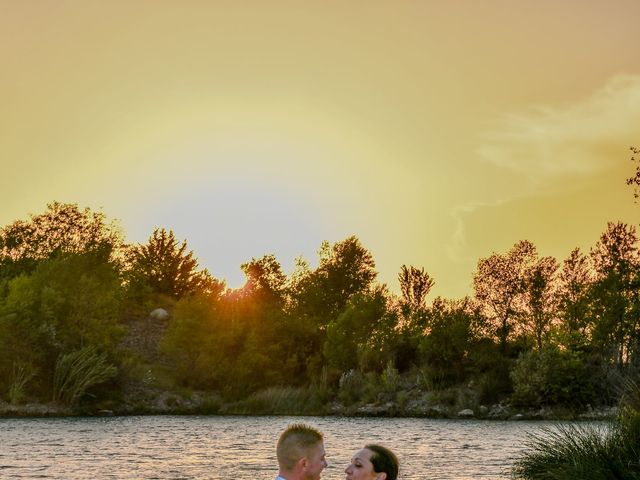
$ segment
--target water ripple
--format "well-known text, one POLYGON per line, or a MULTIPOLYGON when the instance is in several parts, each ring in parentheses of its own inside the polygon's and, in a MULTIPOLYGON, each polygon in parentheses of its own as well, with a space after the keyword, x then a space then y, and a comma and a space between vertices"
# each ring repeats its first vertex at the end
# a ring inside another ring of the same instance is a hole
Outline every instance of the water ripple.
POLYGON ((506 479, 511 462, 521 453, 526 433, 548 426, 549 422, 496 422, 414 419, 371 419, 320 417, 267 417, 148 416, 132 417, 17 419, 0 420, 0 453, 2 477, 15 479, 32 478, 90 480, 106 478, 123 479, 208 479, 231 478, 240 480, 273 479, 276 473, 275 444, 280 431, 290 423, 305 422, 315 425, 325 433, 325 444, 329 466, 323 475, 324 480, 344 479, 343 471, 354 451, 371 442, 383 443, 397 452, 401 462, 402 480, 437 478, 447 480, 485 479, 489 480, 506 479))

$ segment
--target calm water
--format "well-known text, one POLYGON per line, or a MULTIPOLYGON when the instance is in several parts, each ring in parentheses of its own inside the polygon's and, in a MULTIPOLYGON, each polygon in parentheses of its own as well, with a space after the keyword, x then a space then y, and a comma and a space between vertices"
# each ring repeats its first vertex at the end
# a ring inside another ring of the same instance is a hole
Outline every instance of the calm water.
POLYGON ((382 443, 393 449, 401 459, 401 479, 505 479, 514 458, 522 451, 526 434, 553 424, 545 422, 500 422, 411 419, 378 419, 315 417, 246 417, 147 416, 137 417, 30 419, 0 419, 0 478, 112 479, 234 479, 239 480, 272 479, 276 475, 275 445, 279 432, 292 422, 310 423, 323 431, 329 466, 322 475, 324 480, 344 479, 343 471, 353 453, 366 442, 382 443))

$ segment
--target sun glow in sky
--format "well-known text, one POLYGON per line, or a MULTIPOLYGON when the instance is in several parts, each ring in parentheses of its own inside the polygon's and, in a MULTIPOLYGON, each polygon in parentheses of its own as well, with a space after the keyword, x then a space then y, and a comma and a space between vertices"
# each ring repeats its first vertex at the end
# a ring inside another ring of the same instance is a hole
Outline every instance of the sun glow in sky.
POLYGON ((561 262, 576 245, 588 251, 611 220, 637 225, 640 212, 623 180, 634 172, 628 146, 640 144, 640 3, 636 0, 589 1, 508 0, 303 2, 283 1, 26 1, 0 0, 0 188, 0 225, 41 212, 54 200, 91 207, 121 221, 128 242, 145 242, 155 227, 172 228, 178 238, 186 239, 203 266, 235 288, 243 283, 240 263, 273 252, 288 272, 300 254, 314 264, 321 241, 335 242, 355 234, 375 257, 380 280, 396 290, 396 276, 402 264, 424 267, 435 279, 434 294, 452 298, 471 293, 471 279, 478 260, 526 238, 561 262))

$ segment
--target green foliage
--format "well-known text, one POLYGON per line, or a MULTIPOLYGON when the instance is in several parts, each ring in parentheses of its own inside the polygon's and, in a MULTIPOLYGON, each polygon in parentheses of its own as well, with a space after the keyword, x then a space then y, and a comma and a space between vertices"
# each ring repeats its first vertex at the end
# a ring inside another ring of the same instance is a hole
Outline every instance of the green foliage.
POLYGON ((637 345, 636 340, 640 334, 640 324, 639 320, 640 302, 638 284, 638 275, 640 264, 636 228, 620 222, 610 223, 591 252, 596 277, 591 289, 593 322, 593 343, 604 356, 611 351, 615 352, 612 359, 621 368, 626 367, 635 354, 634 349, 637 345))
POLYGON ((380 377, 381 386, 384 391, 388 393, 393 393, 397 392, 400 386, 400 376, 398 371, 390 360, 385 368, 380 377))
POLYGON ((522 285, 523 291, 523 310, 520 314, 520 323, 523 330, 533 337, 538 350, 549 343, 552 322, 556 316, 557 299, 556 290, 555 276, 559 266, 556 260, 551 257, 544 257, 539 259, 525 271, 522 285))
POLYGON ((216 290, 220 289, 220 284, 211 278, 206 270, 197 271, 198 263, 192 251, 187 251, 187 241, 178 242, 174 235, 173 231, 162 228, 154 230, 146 245, 136 245, 129 248, 128 255, 128 265, 127 278, 132 295, 137 295, 146 289, 178 299, 185 295, 201 291, 216 290))
POLYGON ((546 349, 527 352, 520 356, 511 372, 514 388, 512 399, 514 404, 523 406, 562 405, 578 407, 594 402, 594 388, 590 381, 590 376, 585 363, 577 353, 570 351, 562 351, 556 348, 544 348, 546 349))
POLYGON ((231 366, 226 358, 227 341, 230 333, 229 328, 224 329, 224 322, 219 311, 218 299, 205 295, 198 294, 182 298, 177 302, 167 328, 161 342, 161 348, 172 360, 176 378, 186 385, 198 388, 219 388, 227 382, 226 374, 231 366))
POLYGON ((244 272, 247 278, 247 282, 243 290, 243 295, 251 295, 254 301, 260 304, 265 308, 273 308, 282 307, 285 300, 285 293, 287 279, 282 270, 281 266, 274 255, 266 255, 259 259, 252 258, 251 261, 241 265, 241 268, 244 272))
POLYGON ((384 290, 380 289, 371 293, 354 295, 343 312, 327 326, 326 340, 324 346, 324 356, 329 366, 338 371, 344 371, 362 366, 373 368, 377 365, 384 365, 386 357, 390 356, 390 341, 396 321, 392 316, 388 315, 386 299, 384 290))
POLYGON ((592 282, 588 259, 577 247, 570 254, 568 258, 564 260, 562 268, 559 274, 558 283, 556 294, 558 306, 558 316, 561 321, 559 327, 559 338, 561 344, 572 350, 581 350, 588 341, 588 331, 590 303, 589 293, 592 282))
POLYGON ((370 252, 364 248, 356 237, 352 236, 331 246, 325 241, 321 247, 318 268, 299 278, 296 284, 292 285, 292 292, 295 310, 299 313, 306 314, 313 314, 323 327, 342 312, 351 298, 356 294, 365 293, 369 291, 377 274, 375 270, 375 263, 370 252))
POLYGON ((398 276, 400 287, 402 294, 403 306, 410 312, 414 312, 425 308, 425 299, 435 282, 423 268, 419 269, 415 267, 403 265, 398 276))
POLYGON ((116 368, 108 363, 106 354, 99 353, 92 345, 61 356, 56 363, 53 382, 53 401, 68 405, 76 404, 89 388, 104 382, 115 376, 117 372, 116 368))
POLYGON ((14 364, 13 373, 8 391, 9 400, 11 404, 19 404, 26 397, 26 387, 29 381, 35 376, 34 372, 30 371, 29 367, 22 364, 14 364))
POLYGON ((366 383, 364 376, 359 370, 352 369, 343 373, 340 378, 338 396, 346 405, 350 405, 361 399, 365 391, 366 383))
POLYGON ((62 254, 85 254, 91 252, 111 261, 115 261, 119 258, 122 247, 122 235, 118 226, 113 222, 107 223, 104 213, 92 212, 88 207, 82 210, 75 204, 66 204, 55 202, 47 205, 46 213, 31 216, 28 221, 18 220, 0 229, 0 277, 13 278, 22 274, 29 274, 41 260, 52 258, 62 254))
POLYGON ((467 299, 457 302, 437 298, 433 303, 429 318, 429 333, 420 339, 419 350, 422 360, 429 368, 429 374, 433 383, 441 385, 446 384, 451 385, 464 379, 469 365, 468 358, 469 352, 474 348, 474 312, 468 309, 467 299))
POLYGON ((119 386, 147 388, 205 390, 228 400, 247 399, 276 385, 293 398, 309 386, 324 400, 338 384, 337 395, 343 402, 406 401, 401 383, 411 375, 422 389, 442 391, 456 385, 473 384, 482 403, 500 402, 513 392, 512 401, 529 407, 548 404, 578 407, 590 403, 615 401, 619 375, 640 369, 640 255, 635 228, 621 223, 610 223, 588 257, 574 250, 558 272, 554 258, 538 258, 535 246, 527 241, 518 242, 507 252, 480 259, 474 278, 475 298, 452 301, 438 298, 428 307, 425 300, 434 282, 424 269, 402 266, 399 277, 402 296, 398 298, 376 283, 375 261, 355 236, 320 248, 318 268, 312 270, 302 259, 296 272, 288 279, 273 254, 253 259, 241 266, 248 279, 243 288, 230 290, 199 268, 192 252, 167 229, 155 229, 147 244, 129 247, 126 258, 120 231, 102 215, 70 204, 53 203, 44 214, 0 228, 0 391, 13 401, 49 398, 54 387, 60 397, 60 385, 53 385, 55 362, 90 345, 122 364, 119 386), (151 325, 143 319, 158 305, 171 310, 170 320, 151 325), (123 345, 140 364, 129 364, 121 349, 123 345), (141 372, 153 372, 150 383, 141 372), (126 332, 126 343, 118 344, 126 332))
POLYGON ((512 478, 526 480, 600 480, 607 479, 636 480, 640 479, 640 412, 637 408, 640 403, 640 390, 636 384, 629 383, 621 404, 621 415, 612 424, 599 427, 591 426, 561 426, 554 429, 545 429, 542 434, 532 436, 529 442, 529 449, 516 463, 512 471, 512 478))
POLYGON ((316 415, 326 413, 325 403, 327 398, 319 394, 315 388, 272 387, 252 394, 247 399, 231 404, 221 411, 228 414, 259 415, 269 414, 276 415, 316 415))
POLYGON ((54 363, 58 355, 81 348, 86 345, 94 345, 105 351, 113 350, 122 333, 120 322, 120 282, 118 273, 114 265, 92 251, 84 254, 63 254, 40 261, 32 273, 20 275, 8 282, 6 296, 0 300, 0 374, 9 375, 12 364, 29 365, 29 369, 37 373, 32 384, 36 395, 41 397, 49 395, 54 363))
POLYGON ((534 245, 528 241, 519 241, 505 254, 495 253, 488 257, 479 260, 477 270, 474 275, 474 283, 475 297, 488 321, 490 326, 489 333, 497 338, 500 343, 503 354, 507 353, 507 342, 513 336, 519 311, 522 307, 523 285, 526 271, 533 265, 537 257, 537 251, 534 245))

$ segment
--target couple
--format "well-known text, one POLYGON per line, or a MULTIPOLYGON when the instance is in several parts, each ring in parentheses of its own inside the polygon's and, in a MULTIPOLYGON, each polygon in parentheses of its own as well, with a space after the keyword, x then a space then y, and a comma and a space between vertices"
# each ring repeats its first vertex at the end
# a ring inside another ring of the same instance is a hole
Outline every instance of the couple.
MULTIPOLYGON (((277 456, 279 467, 279 474, 276 480, 319 480, 323 469, 327 467, 322 433, 312 427, 302 424, 292 424, 281 435, 277 444, 277 456)), ((398 461, 394 453, 382 446, 370 444, 355 453, 350 463, 345 470, 347 480, 396 480, 398 473, 398 461)))

